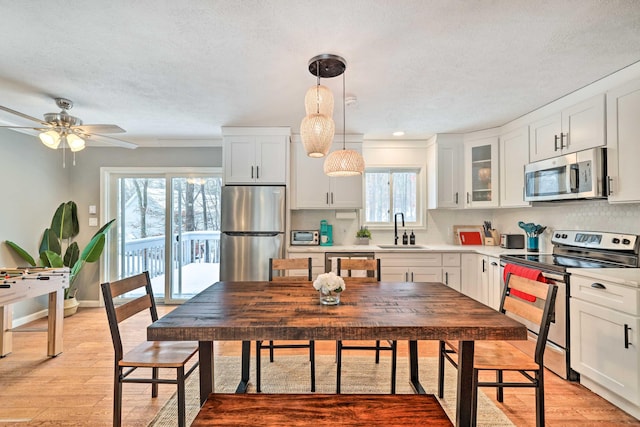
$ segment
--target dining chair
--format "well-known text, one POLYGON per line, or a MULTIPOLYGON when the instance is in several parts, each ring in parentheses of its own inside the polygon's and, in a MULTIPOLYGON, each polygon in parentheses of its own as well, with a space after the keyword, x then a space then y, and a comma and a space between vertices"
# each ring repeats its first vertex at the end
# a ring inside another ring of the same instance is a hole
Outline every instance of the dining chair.
MULTIPOLYGON (((375 259, 337 258, 337 275, 342 277, 348 287, 348 283, 375 283, 380 281, 381 273, 381 268, 380 259, 375 259)), ((374 345, 366 345, 346 344, 342 341, 338 339, 336 351, 337 370, 336 393, 340 393, 341 387, 342 350, 352 350, 375 351, 375 364, 379 363, 381 351, 391 351, 391 393, 395 395, 396 389, 397 342, 396 340, 387 340, 387 344, 381 344, 381 340, 377 340, 374 345)))
MULTIPOLYGON (((554 311, 557 285, 535 281, 509 273, 501 300, 500 312, 528 324, 530 329, 538 333, 533 358, 507 342, 503 341, 476 341, 474 354, 472 420, 477 420, 478 387, 496 387, 496 400, 503 403, 503 387, 535 387, 536 411, 536 426, 545 426, 544 403, 544 373, 543 358, 550 324, 554 317, 554 311), (504 371, 512 371, 522 375, 521 381, 504 381, 503 376, 504 371), (480 371, 495 371, 496 381, 479 381, 480 371), (524 292, 530 298, 524 299, 514 295, 514 291, 524 292)), ((439 352, 438 383, 438 396, 442 399, 444 391, 444 359, 457 368, 457 363, 453 356, 458 353, 458 342, 440 341, 439 352)))
MULTIPOLYGON (((312 277, 312 258, 310 258, 269 259, 269 283, 273 281, 291 283, 308 283, 311 287, 312 277)), ((315 392, 315 344, 313 340, 303 344, 283 343, 275 343, 271 341, 267 344, 263 344, 265 341, 256 341, 256 388, 257 392, 261 392, 261 354, 262 350, 268 349, 270 362, 274 363, 274 349, 287 349, 308 348, 311 367, 311 392, 315 392)))
MULTIPOLYGON (((144 341, 125 352, 123 344, 123 334, 127 330, 120 327, 121 322, 148 309, 151 323, 156 321, 158 317, 151 284, 148 271, 120 280, 101 284, 102 291, 115 354, 114 375, 113 420, 113 427, 121 426, 122 398, 122 383, 152 383, 152 398, 158 397, 158 384, 177 384, 178 425, 182 427, 186 425, 185 395, 185 381, 198 365, 197 359, 186 373, 185 370, 188 362, 199 351, 197 342, 182 341, 178 342, 154 341, 144 341), (170 368, 176 370, 176 379, 159 378, 159 368, 170 368), (147 377, 134 378, 129 376, 138 368, 151 368, 151 378, 147 377), (125 294, 133 291, 133 299, 128 299, 123 304, 115 305, 114 298, 125 294)), ((126 337, 124 341, 128 343, 126 337)))

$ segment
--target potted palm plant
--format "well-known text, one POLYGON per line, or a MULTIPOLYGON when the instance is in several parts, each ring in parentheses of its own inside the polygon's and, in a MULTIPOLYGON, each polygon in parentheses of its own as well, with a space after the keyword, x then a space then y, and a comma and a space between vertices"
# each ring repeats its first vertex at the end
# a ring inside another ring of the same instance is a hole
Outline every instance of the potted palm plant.
MULTIPOLYGON (((66 267, 70 268, 69 277, 69 286, 65 291, 65 316, 74 314, 78 306, 75 296, 78 289, 77 276, 85 264, 97 261, 101 255, 105 245, 106 235, 116 219, 110 220, 97 231, 84 249, 81 252, 78 243, 72 240, 79 234, 79 223, 77 215, 77 206, 75 202, 71 201, 59 205, 52 219, 50 228, 45 228, 39 250, 39 259, 41 267, 60 268, 66 267)), ((32 266, 36 266, 37 262, 30 254, 14 242, 6 240, 7 245, 11 248, 23 259, 32 266)))

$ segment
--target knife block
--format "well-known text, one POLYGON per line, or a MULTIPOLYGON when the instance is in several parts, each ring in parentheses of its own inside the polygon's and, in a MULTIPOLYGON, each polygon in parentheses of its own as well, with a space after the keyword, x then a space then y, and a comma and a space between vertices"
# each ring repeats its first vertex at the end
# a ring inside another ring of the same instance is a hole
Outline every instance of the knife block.
POLYGON ((493 229, 494 230, 490 230, 491 236, 492 237, 486 236, 484 238, 484 244, 487 246, 498 246, 500 243, 500 238, 499 234, 497 230, 493 229))

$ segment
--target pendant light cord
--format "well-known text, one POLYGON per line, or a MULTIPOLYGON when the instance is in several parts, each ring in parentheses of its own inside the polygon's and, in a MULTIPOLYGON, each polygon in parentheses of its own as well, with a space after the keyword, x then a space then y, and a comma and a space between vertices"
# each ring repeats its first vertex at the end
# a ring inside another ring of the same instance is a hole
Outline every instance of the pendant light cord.
POLYGON ((346 148, 346 103, 345 98, 346 100, 345 89, 345 76, 346 72, 342 72, 343 80, 343 150, 347 149, 346 148))
POLYGON ((317 110, 317 114, 320 114, 319 107, 320 102, 319 97, 320 75, 320 66, 319 61, 316 61, 317 82, 316 91, 316 98, 317 110))

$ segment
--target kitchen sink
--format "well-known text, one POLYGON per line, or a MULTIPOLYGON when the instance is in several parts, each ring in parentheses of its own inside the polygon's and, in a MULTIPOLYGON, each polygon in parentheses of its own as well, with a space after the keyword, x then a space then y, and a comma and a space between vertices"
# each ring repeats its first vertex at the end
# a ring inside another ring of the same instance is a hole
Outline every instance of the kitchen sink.
POLYGON ((376 246, 382 249, 395 249, 402 250, 421 249, 425 249, 429 248, 427 246, 419 245, 404 245, 384 244, 380 244, 376 246))

